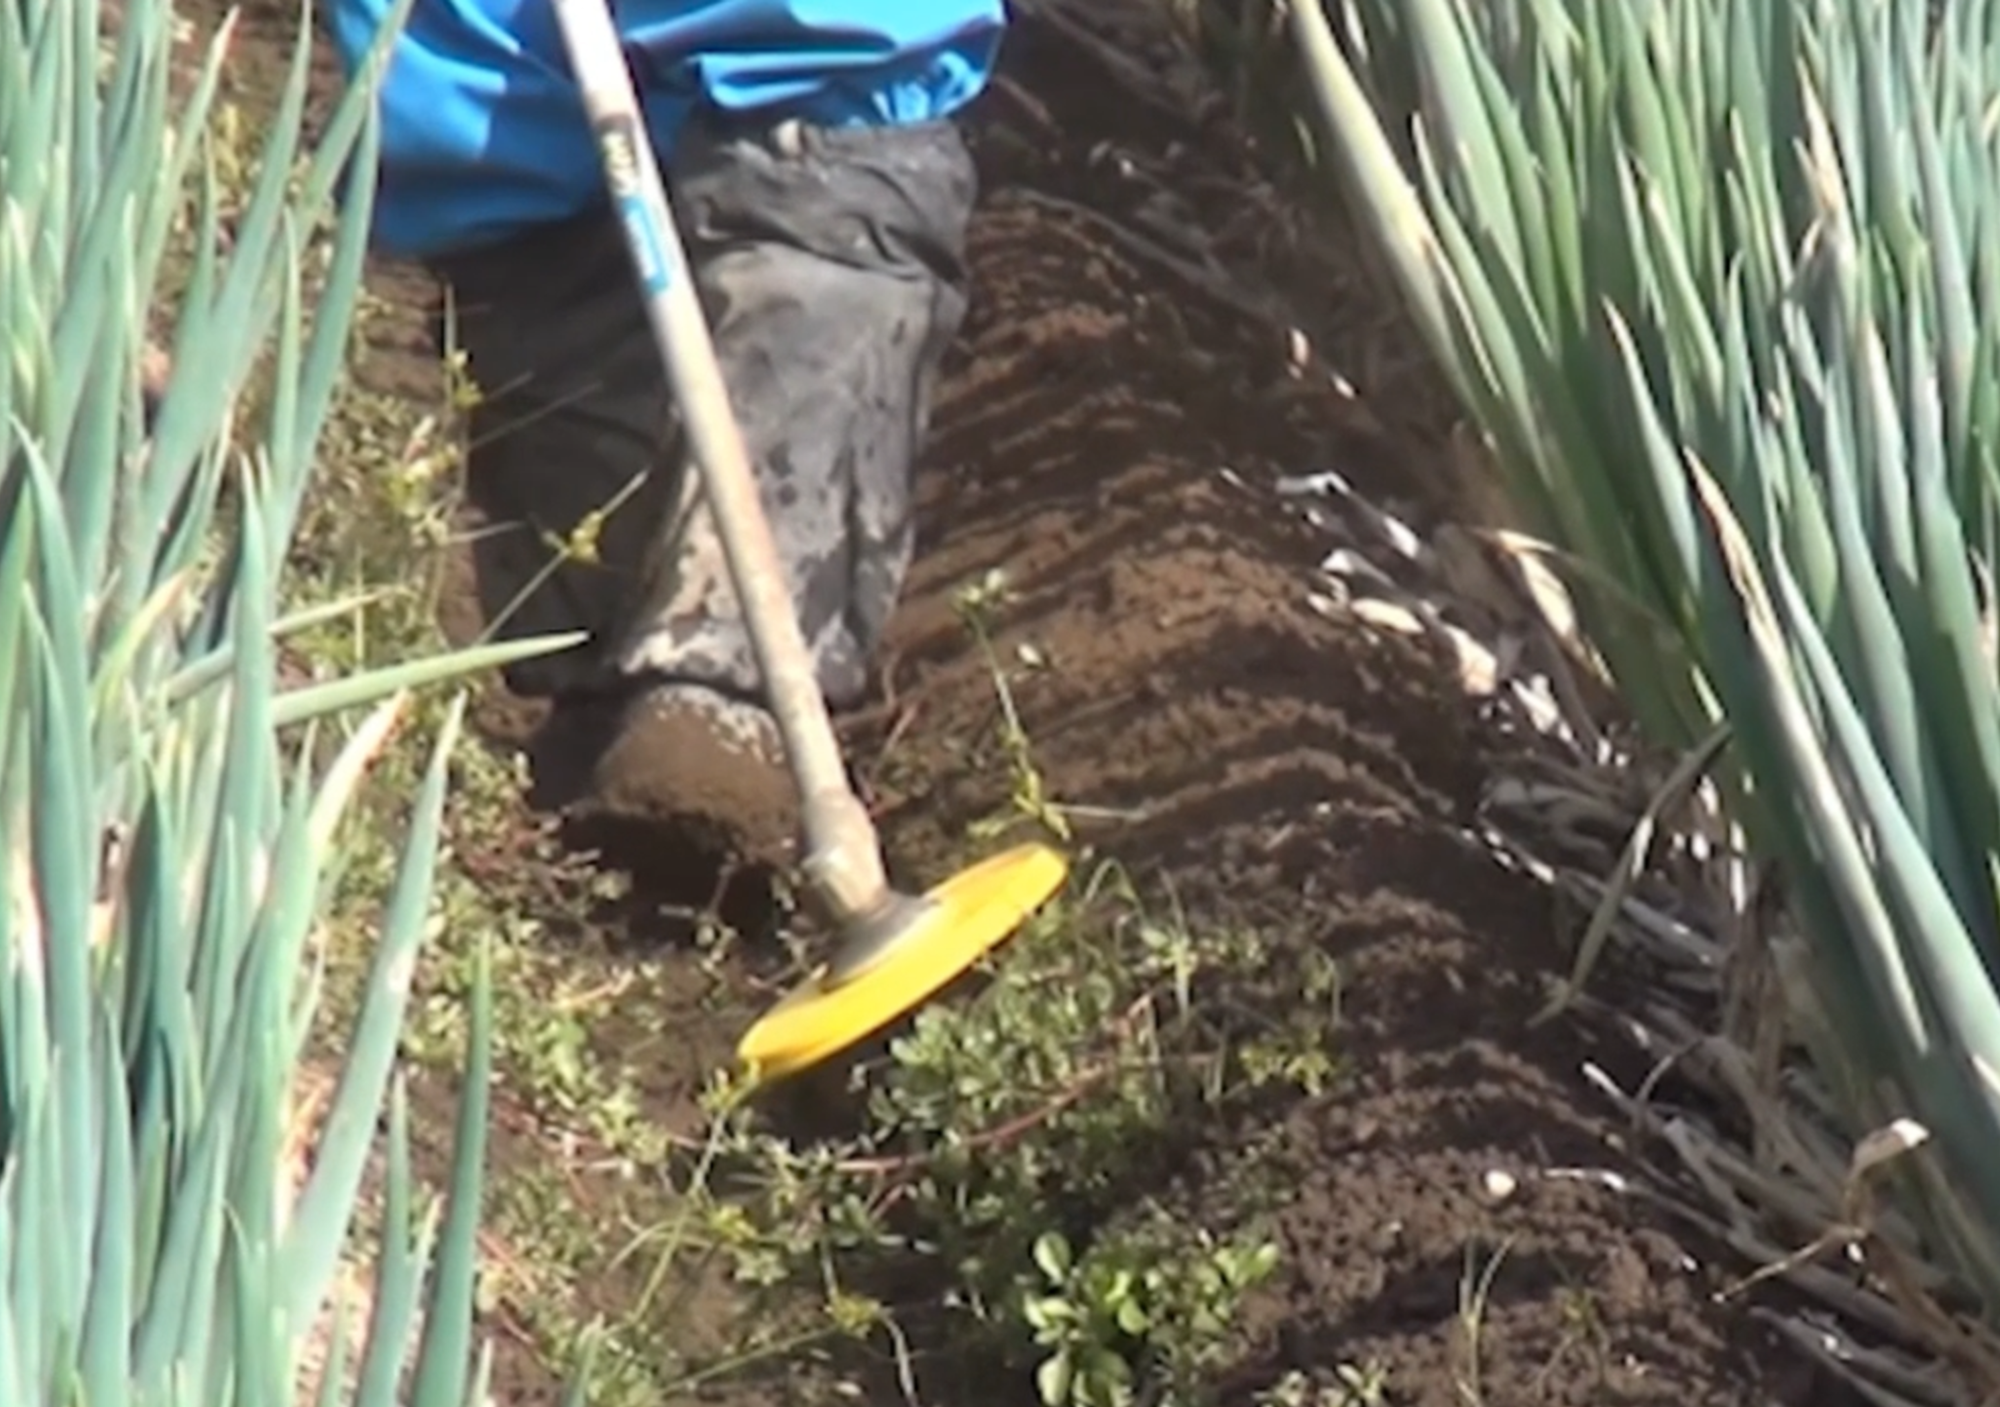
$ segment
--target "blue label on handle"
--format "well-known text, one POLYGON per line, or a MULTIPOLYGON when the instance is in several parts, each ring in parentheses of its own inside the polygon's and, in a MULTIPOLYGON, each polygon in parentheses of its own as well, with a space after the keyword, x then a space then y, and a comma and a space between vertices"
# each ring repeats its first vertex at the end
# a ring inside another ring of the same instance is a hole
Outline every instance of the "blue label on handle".
POLYGON ((637 272, 642 289, 650 297, 665 291, 669 284, 668 269, 658 230, 642 199, 638 197, 624 197, 619 200, 620 215, 627 228, 628 238, 637 266, 637 272))
POLYGON ((599 125, 599 137, 614 204, 627 232, 627 239, 642 289, 650 297, 658 295, 669 286, 669 269, 662 235, 644 197, 639 178, 638 156, 632 121, 622 116, 607 119, 599 125))

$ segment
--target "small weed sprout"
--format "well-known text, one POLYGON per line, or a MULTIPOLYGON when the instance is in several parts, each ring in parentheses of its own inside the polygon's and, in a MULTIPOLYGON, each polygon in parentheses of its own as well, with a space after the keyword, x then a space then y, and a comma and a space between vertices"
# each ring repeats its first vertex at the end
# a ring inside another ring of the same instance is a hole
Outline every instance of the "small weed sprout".
POLYGON ((1337 1386, 1328 1407, 1384 1407, 1388 1400, 1386 1371, 1378 1364, 1372 1363, 1364 1366, 1342 1364, 1335 1371, 1337 1386))
POLYGON ((1332 1382, 1318 1382, 1300 1370, 1291 1370, 1256 1396, 1256 1407, 1387 1407, 1387 1373, 1379 1364, 1372 1362, 1364 1365, 1342 1364, 1332 1369, 1332 1382))
MULTIPOLYGON (((959 591, 953 599, 957 615, 983 654, 995 686, 1001 712, 1000 741, 1011 782, 1010 806, 1014 817, 1025 818, 1065 843, 1074 837, 1066 811, 1049 797, 1042 775, 1034 761, 1032 744, 1016 708, 1009 672, 993 642, 993 626, 998 612, 1015 598, 1004 572, 996 568, 959 591)), ((974 824, 973 839, 986 839, 1006 828, 1012 818, 996 818, 974 824)), ((1034 647, 1024 647, 1022 658, 1025 668, 1048 668, 1048 662, 1034 647)))
POLYGON ((1193 1402, 1202 1370, 1210 1367, 1226 1344, 1241 1296, 1269 1276, 1279 1261, 1275 1244, 1257 1241, 1218 1243, 1204 1231, 1195 1233, 1192 1247, 1173 1247, 1164 1222, 1146 1234, 1121 1236, 1099 1242, 1079 1260, 1061 1233, 1049 1232, 1035 1242, 1034 1259, 1044 1283, 1024 1297, 1022 1315, 1045 1354, 1035 1374, 1044 1407, 1127 1407, 1142 1363, 1159 1367, 1163 1403, 1193 1402))
POLYGON ((1482 1407, 1486 1400, 1483 1384, 1484 1329, 1494 1283, 1511 1248, 1504 1242, 1478 1269, 1474 1269, 1475 1247, 1468 1246, 1466 1252, 1466 1272, 1461 1281, 1458 1323, 1464 1367, 1457 1377, 1457 1394, 1465 1407, 1482 1407))

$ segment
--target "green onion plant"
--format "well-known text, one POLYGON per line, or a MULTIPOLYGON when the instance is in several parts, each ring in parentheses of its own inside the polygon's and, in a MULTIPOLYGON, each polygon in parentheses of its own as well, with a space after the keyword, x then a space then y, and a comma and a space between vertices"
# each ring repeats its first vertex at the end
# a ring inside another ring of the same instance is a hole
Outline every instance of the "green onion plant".
POLYGON ((95 0, 0 0, 0 865, 0 1401, 15 1407, 333 1403, 459 1407, 484 1396, 471 1315, 488 1072, 486 983, 477 984, 449 1193, 438 1215, 419 1205, 394 1050, 426 923, 457 711, 451 709, 407 821, 407 839, 329 1105, 300 1186, 281 1157, 314 1006, 315 934, 330 899, 342 813, 411 689, 562 642, 544 641, 398 665, 372 674, 281 689, 278 650, 291 621, 277 610, 288 548, 341 375, 363 262, 375 144, 373 68, 350 88, 312 142, 306 135, 310 24, 226 232, 212 124, 228 33, 209 49, 187 92, 171 79, 177 22, 170 0, 126 0, 115 24, 95 0), (385 1109, 384 1216, 365 1331, 330 1333, 326 1371, 309 1381, 308 1344, 327 1324, 385 1109), (141 392, 149 317, 169 311, 172 375, 156 407, 141 392), (336 711, 373 707, 344 738, 328 731, 336 711), (167 268, 185 285, 167 309, 167 268))
POLYGON ((1349 203, 1392 265, 1420 329, 1491 448, 1510 498, 1570 571, 1589 634, 1637 720, 1657 743, 1688 751, 1722 725, 1730 736, 1719 781, 1755 852, 1775 863, 1805 962, 1799 1028, 1855 1139, 1902 1118, 1930 1134, 1894 1175, 1938 1259, 2000 1307, 2000 719, 1993 585, 2000 492, 2000 3, 1958 0, 1297 0, 1292 25, 1349 203))

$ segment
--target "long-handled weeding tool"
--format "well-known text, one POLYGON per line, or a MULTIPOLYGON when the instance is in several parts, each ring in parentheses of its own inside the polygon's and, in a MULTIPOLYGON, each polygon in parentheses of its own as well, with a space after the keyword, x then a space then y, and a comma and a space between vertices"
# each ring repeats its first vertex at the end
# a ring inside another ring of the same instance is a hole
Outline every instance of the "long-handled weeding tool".
POLYGON ((1068 873, 1065 857, 1045 845, 1026 843, 969 867, 919 898, 890 887, 873 821, 853 791, 761 504, 754 472, 736 421, 607 0, 552 0, 660 349, 690 441, 800 798, 805 848, 802 869, 839 932, 833 959, 747 1031, 737 1051, 755 1081, 775 1078, 809 1067, 883 1028, 933 995, 1008 936, 1058 889, 1068 873))

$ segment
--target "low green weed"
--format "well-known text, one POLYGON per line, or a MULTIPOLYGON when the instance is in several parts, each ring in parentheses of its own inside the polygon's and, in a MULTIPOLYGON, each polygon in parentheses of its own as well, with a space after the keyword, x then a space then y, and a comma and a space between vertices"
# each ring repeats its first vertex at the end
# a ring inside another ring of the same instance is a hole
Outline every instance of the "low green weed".
POLYGON ((847 1078, 859 1130, 842 1139, 800 1144, 773 1130, 754 1108, 725 1101, 715 1131, 700 1239, 752 1296, 816 1294, 849 1336, 907 1330, 910 1338, 1031 1374, 1048 1407, 1117 1407, 1140 1400, 1176 1407, 1199 1403, 1206 1374, 1228 1358, 1238 1305, 1276 1267, 1277 1251, 1250 1223, 1223 1230, 1192 1225, 1185 1211, 1160 1201, 1162 1174, 1184 1150, 1216 1138, 1236 1101, 1277 1080, 1314 1089, 1331 1073, 1331 1018, 1312 1035, 1320 1058, 1307 1060, 1298 1031, 1270 1041, 1271 1052, 1296 1042, 1300 1053, 1251 1063, 1202 1000, 1209 988, 1262 971, 1274 955, 1254 934, 1198 933, 1151 913, 1120 868, 1106 863, 1017 935, 974 994, 928 1007, 847 1078), (917 1305, 943 1306, 924 1327, 901 1323, 917 1305))

